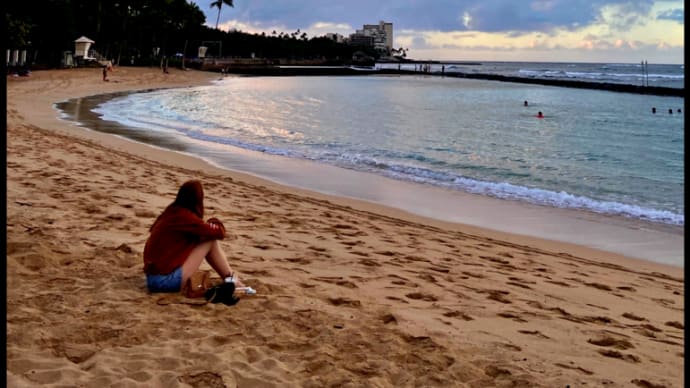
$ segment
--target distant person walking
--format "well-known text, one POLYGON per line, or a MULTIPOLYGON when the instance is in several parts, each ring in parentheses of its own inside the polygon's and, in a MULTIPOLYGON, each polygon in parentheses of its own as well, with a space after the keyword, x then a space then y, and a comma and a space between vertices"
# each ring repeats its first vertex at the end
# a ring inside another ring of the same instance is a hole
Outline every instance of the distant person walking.
POLYGON ((102 77, 103 81, 108 81, 107 76, 108 69, 107 66, 103 66, 102 73, 102 77))

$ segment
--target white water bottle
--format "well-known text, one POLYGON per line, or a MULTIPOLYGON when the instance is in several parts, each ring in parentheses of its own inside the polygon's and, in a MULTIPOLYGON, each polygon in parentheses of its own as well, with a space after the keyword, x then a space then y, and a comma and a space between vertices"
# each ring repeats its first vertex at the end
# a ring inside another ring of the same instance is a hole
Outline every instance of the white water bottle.
POLYGON ((235 289, 235 291, 239 293, 243 293, 247 295, 255 295, 257 291, 250 287, 240 287, 235 289))
MULTIPOLYGON (((235 289, 235 293, 245 294, 248 295, 252 295, 256 294, 256 290, 252 288, 247 286, 248 287, 238 287, 235 289)), ((229 276, 224 279, 225 284, 226 283, 235 283, 235 277, 233 276, 229 276)))

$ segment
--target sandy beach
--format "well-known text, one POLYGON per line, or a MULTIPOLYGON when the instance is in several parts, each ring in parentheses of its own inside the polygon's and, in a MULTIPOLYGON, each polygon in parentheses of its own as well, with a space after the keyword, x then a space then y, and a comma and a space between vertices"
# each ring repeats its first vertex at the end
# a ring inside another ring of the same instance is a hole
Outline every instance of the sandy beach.
POLYGON ((330 387, 495 387, 531 386, 684 387, 684 269, 573 245, 525 237, 472 226, 437 221, 372 204, 285 187, 241 173, 218 169, 195 158, 81 128, 59 118, 53 104, 67 99, 124 91, 199 85, 211 82, 218 74, 172 69, 168 75, 157 68, 116 68, 103 83, 100 69, 40 70, 27 77, 7 77, 7 385, 13 387, 330 387), (236 239, 221 242, 231 262, 245 282, 258 291, 231 308, 176 294, 151 294, 146 291, 142 255, 150 224, 175 195, 180 184, 191 178, 204 181, 206 214, 220 218, 236 239))

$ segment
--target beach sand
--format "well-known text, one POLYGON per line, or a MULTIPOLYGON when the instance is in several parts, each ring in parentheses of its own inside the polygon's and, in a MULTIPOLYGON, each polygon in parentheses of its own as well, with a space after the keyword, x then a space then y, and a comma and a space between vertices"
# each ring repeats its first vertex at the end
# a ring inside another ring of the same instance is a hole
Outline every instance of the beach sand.
POLYGON ((469 226, 439 222, 383 207, 282 186, 244 174, 218 169, 190 156, 167 151, 78 127, 60 119, 52 104, 66 99, 120 91, 199 85, 217 78, 218 74, 172 69, 166 75, 158 68, 116 68, 103 83, 99 69, 77 69, 33 72, 29 77, 7 78, 7 386, 112 387, 372 387, 597 386, 682 387, 684 383, 684 269, 638 260, 568 244, 523 237, 469 226), (204 181, 207 217, 217 216, 237 238, 221 242, 234 268, 259 294, 245 297, 235 306, 216 305, 174 294, 149 294, 146 290, 141 257, 149 226, 166 205, 172 201, 181 182, 194 178, 204 181))

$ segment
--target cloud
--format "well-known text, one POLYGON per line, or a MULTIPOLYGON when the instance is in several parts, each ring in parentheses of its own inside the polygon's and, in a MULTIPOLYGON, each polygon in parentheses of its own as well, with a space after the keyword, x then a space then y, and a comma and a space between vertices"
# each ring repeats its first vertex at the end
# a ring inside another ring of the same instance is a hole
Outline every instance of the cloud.
MULTIPOLYGON (((374 2, 367 0, 351 0, 346 3, 317 0, 253 0, 236 2, 234 8, 224 7, 221 14, 222 26, 249 31, 271 31, 277 28, 282 32, 292 32, 299 28, 303 31, 313 31, 313 36, 332 32, 348 35, 365 24, 374 24, 381 20, 393 23, 395 32, 404 29, 419 31, 470 31, 506 33, 516 36, 537 32, 551 34, 560 30, 574 31, 596 25, 606 25, 610 31, 625 31, 655 18, 683 23, 684 13, 680 0, 530 0, 526 1, 504 0, 378 0, 374 2)), ((214 24, 218 9, 207 7, 200 7, 206 12, 208 25, 214 24)))
POLYGON ((652 4, 643 2, 635 3, 629 2, 631 3, 617 4, 612 4, 602 7, 600 13, 598 20, 599 23, 607 25, 612 30, 623 31, 627 31, 638 25, 642 24, 647 20, 652 4))
POLYGON ((463 26, 467 29, 470 29, 472 26, 472 18, 469 13, 465 11, 465 13, 464 11, 460 17, 460 18, 462 25, 463 26))
MULTIPOLYGON (((602 9, 608 7, 618 7, 620 16, 627 20, 631 17, 624 12, 631 12, 637 15, 651 8, 653 0, 639 0, 632 2, 628 0, 536 0, 526 1, 504 0, 435 0, 431 1, 413 0, 378 0, 374 2, 367 0, 351 0, 345 3, 319 0, 303 0, 299 2, 292 0, 253 0, 236 2, 234 8, 223 7, 220 20, 232 19, 244 22, 258 22, 270 25, 284 25, 287 32, 326 21, 339 25, 343 24, 360 28, 364 24, 376 23, 380 20, 392 22, 399 28, 422 30, 454 31, 471 29, 485 32, 516 31, 547 31, 554 28, 564 28, 587 25, 597 21, 602 9)), ((201 7, 207 15, 207 21, 216 20, 217 8, 201 7)))
POLYGON ((274 30, 278 32, 286 32, 288 31, 285 25, 277 24, 271 25, 267 23, 259 22, 244 22, 237 20, 229 20, 218 24, 218 29, 225 31, 231 31, 235 30, 244 32, 249 33, 258 33, 265 32, 269 34, 274 30))
MULTIPOLYGON (((642 55, 652 55, 662 49, 671 59, 666 63, 683 61, 684 33, 684 3, 679 0, 437 0, 430 1, 418 0, 351 0, 345 3, 319 0, 253 0, 236 2, 234 8, 224 7, 221 14, 222 30, 235 29, 254 33, 293 32, 299 29, 310 37, 321 36, 327 33, 339 33, 346 36, 361 28, 363 24, 374 24, 381 20, 394 23, 394 46, 410 48, 409 57, 414 58, 417 54, 461 57, 464 50, 496 54, 506 52, 504 59, 511 60, 509 54, 532 53, 540 52, 541 58, 567 58, 563 54, 567 52, 574 57, 596 53, 595 59, 605 58, 606 50, 611 50, 621 59, 626 51, 635 61, 642 55), (641 47, 649 52, 640 53, 641 47)), ((215 24, 217 9, 201 7, 206 13, 208 22, 215 24)))
POLYGON ((336 33, 340 34, 344 36, 348 36, 354 32, 355 28, 349 24, 343 23, 320 22, 316 22, 309 26, 303 30, 311 37, 322 36, 328 33, 336 33))
POLYGON ((423 49, 432 47, 427 42, 425 38, 421 36, 417 36, 412 39, 412 46, 415 48, 419 49, 423 49))
POLYGON ((684 23, 684 10, 682 9, 674 9, 672 10, 668 10, 661 12, 660 11, 657 15, 657 19, 664 20, 668 20, 675 21, 682 24, 684 23))
MULTIPOLYGON (((229 20, 219 24, 218 28, 224 31, 230 31, 235 30, 255 34, 264 33, 271 36, 273 31, 276 31, 277 33, 286 32, 290 33, 296 31, 283 24, 271 24, 260 22, 243 22, 236 20, 229 20)), ((308 37, 315 37, 322 36, 328 33, 337 33, 346 36, 354 32, 354 28, 347 24, 342 23, 320 22, 316 22, 311 25, 300 30, 301 33, 306 32, 308 37)))

